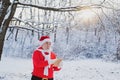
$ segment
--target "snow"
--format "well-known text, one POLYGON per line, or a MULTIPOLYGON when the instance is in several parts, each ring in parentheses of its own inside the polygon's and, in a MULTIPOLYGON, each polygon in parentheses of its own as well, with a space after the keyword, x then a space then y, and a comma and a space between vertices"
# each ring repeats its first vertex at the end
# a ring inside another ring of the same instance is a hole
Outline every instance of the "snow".
POLYGON ((14 0, 10 0, 10 1, 12 4, 14 0))
MULTIPOLYGON (((73 61, 68 60, 64 60, 63 63, 62 70, 59 72, 55 72, 55 80, 120 80, 120 63, 106 62, 101 60, 95 59, 85 59, 83 60, 71 60, 73 61)), ((30 59, 11 58, 9 57, 3 57, 2 61, 0 63, 0 80, 30 80, 31 76, 32 68, 32 60, 30 59)))

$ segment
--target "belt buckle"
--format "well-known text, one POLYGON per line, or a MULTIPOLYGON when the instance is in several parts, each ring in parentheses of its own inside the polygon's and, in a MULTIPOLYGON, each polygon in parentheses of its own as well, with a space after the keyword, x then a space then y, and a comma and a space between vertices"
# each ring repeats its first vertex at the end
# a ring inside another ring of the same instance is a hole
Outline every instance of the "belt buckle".
POLYGON ((48 80, 48 78, 42 78, 42 80, 48 80))

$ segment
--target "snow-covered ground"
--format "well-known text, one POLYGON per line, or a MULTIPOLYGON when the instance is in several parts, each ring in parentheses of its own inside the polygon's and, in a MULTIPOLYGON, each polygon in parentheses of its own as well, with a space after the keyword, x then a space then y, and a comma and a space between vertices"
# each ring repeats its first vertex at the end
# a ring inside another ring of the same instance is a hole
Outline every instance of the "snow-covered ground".
MULTIPOLYGON (((63 61, 63 63, 62 70, 59 72, 55 72, 55 80, 120 80, 120 63, 107 62, 100 60, 96 59, 92 60, 94 59, 84 59, 86 60, 81 60, 71 61, 67 60, 63 61)), ((30 80, 31 76, 32 68, 32 60, 30 59, 25 59, 13 58, 9 58, 3 57, 2 61, 0 63, 0 80, 30 80)))

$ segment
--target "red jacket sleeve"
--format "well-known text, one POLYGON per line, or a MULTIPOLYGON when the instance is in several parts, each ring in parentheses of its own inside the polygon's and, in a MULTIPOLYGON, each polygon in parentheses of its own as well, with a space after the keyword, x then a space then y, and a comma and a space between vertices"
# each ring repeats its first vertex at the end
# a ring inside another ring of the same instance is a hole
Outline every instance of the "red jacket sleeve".
POLYGON ((39 51, 34 51, 33 56, 33 63, 35 67, 44 67, 48 65, 48 61, 44 61, 44 57, 43 57, 41 52, 39 51))
POLYGON ((53 67, 54 71, 58 71, 62 69, 61 68, 55 67, 53 67))

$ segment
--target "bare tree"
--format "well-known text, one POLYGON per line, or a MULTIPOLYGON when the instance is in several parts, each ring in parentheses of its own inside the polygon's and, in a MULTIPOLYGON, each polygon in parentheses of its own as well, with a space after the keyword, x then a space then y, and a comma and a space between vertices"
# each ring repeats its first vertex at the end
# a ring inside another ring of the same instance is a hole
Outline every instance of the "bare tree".
POLYGON ((12 18, 15 12, 17 5, 18 4, 13 3, 15 4, 11 3, 10 4, 10 0, 1 0, 0 3, 1 7, 0 8, 0 59, 1 61, 1 57, 3 48, 5 35, 9 25, 10 21, 12 18))
MULTIPOLYGON (((69 7, 59 8, 45 7, 37 5, 30 4, 24 3, 19 2, 18 0, 14 0, 13 3, 10 3, 10 0, 1 0, 0 3, 0 5, 3 7, 0 7, 0 60, 1 58, 3 48, 5 35, 9 25, 9 23, 13 16, 15 12, 17 5, 29 6, 32 7, 37 8, 43 10, 53 11, 56 12, 54 11, 59 12, 67 12, 78 11, 89 8, 89 7, 98 8, 104 7, 105 8, 110 8, 102 5, 106 0, 102 0, 104 1, 100 3, 102 4, 95 5, 97 4, 91 5, 86 5, 88 6, 83 5, 77 6, 72 7, 71 4, 69 7)), ((28 24, 33 27, 32 25, 27 22, 24 23, 28 24)), ((49 14, 51 13, 50 11, 49 14)), ((71 0, 70 1, 71 3, 71 0)))

